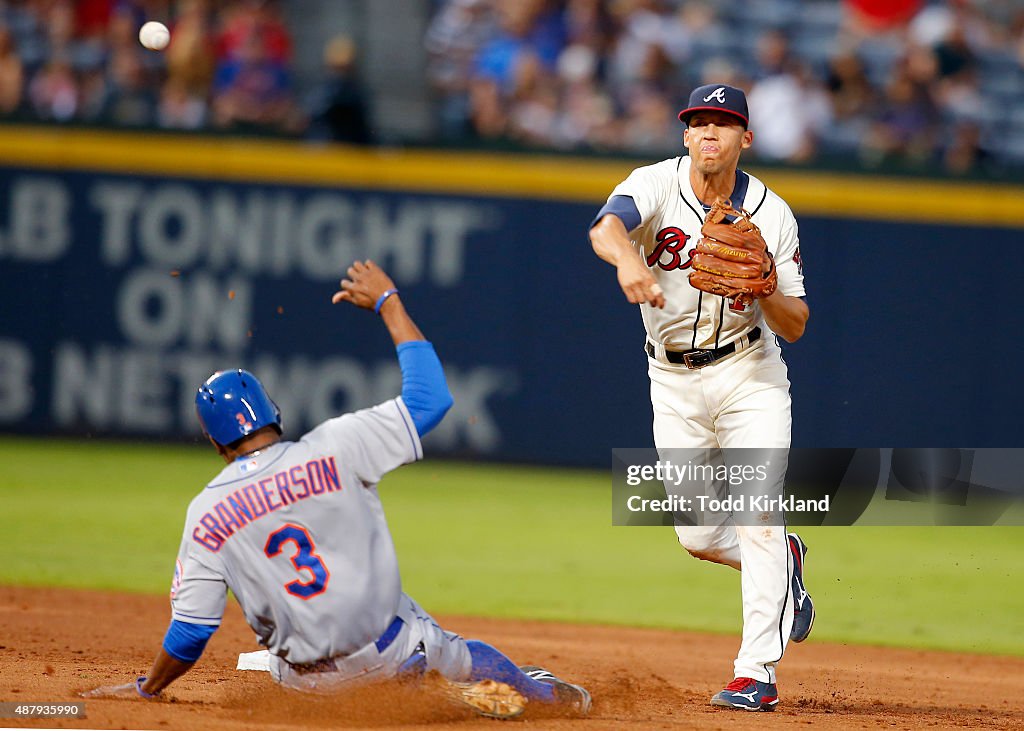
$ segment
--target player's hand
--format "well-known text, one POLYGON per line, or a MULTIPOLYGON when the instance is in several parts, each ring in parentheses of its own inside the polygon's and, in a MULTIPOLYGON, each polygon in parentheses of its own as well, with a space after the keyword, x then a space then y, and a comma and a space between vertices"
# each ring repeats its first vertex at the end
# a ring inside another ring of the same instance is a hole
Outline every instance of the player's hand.
POLYGON ((390 289, 394 289, 395 285, 389 276, 379 267, 371 261, 361 262, 357 260, 347 269, 347 278, 340 281, 341 290, 335 293, 332 298, 332 303, 336 304, 343 301, 349 302, 357 306, 372 310, 380 296, 390 289))
POLYGON ((650 271, 639 258, 627 257, 618 263, 617 272, 619 284, 630 303, 637 304, 647 303, 656 308, 665 308, 665 299, 663 291, 650 271))
POLYGON ((149 696, 143 695, 140 691, 140 681, 145 679, 139 679, 133 682, 116 685, 103 686, 87 691, 81 693, 81 697, 89 698, 110 699, 114 699, 118 698, 129 699, 156 698, 156 695, 149 696))

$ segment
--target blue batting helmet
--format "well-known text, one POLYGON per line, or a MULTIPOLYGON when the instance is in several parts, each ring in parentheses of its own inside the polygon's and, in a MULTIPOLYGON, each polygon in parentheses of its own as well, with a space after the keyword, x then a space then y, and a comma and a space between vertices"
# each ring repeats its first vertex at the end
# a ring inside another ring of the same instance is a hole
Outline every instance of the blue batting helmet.
POLYGON ((274 425, 281 431, 281 416, 279 408, 270 398, 262 384, 252 373, 241 369, 229 371, 221 371, 214 374, 199 387, 196 397, 197 414, 204 431, 218 444, 228 445, 268 425, 274 425))

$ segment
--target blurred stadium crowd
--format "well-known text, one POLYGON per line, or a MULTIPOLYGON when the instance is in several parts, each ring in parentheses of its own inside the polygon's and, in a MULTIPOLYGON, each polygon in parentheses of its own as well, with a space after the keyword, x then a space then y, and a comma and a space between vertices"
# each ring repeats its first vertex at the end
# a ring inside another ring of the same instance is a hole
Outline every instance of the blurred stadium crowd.
MULTIPOLYGON (((1012 0, 415 0, 425 14, 423 85, 428 85, 437 105, 432 142, 512 145, 546 149, 661 155, 681 148, 675 112, 693 86, 716 80, 747 88, 755 134, 754 154, 763 160, 797 164, 824 159, 847 160, 857 165, 940 166, 953 173, 1024 168, 1024 3, 1012 0)), ((372 143, 372 94, 359 73, 356 44, 347 36, 336 36, 324 50, 324 63, 316 79, 294 79, 292 32, 275 0, 0 0, 0 117, 25 121, 90 123, 125 127, 255 132, 372 143), (168 18, 173 40, 165 53, 146 52, 136 40, 141 22, 168 18)))
POLYGON ((326 48, 324 76, 304 104, 296 98, 291 72, 292 36, 282 17, 280 3, 257 0, 75 0, 10 0, 0 3, 0 117, 26 121, 94 123, 119 127, 187 130, 212 129, 293 135, 311 133, 358 142, 369 142, 364 91, 354 74, 355 45, 342 35, 326 48), (137 34, 143 22, 153 19, 169 20, 172 41, 165 53, 149 52, 140 45, 137 34))
POLYGON ((890 163, 940 165, 953 172, 1024 160, 1024 4, 1008 0, 612 0, 446 0, 441 3, 427 34, 431 80, 441 96, 442 129, 447 136, 473 135, 486 139, 509 138, 534 146, 662 154, 680 149, 680 129, 675 114, 693 86, 722 81, 747 90, 755 138, 754 153, 761 159, 799 164, 822 156, 845 157, 870 166, 890 163))

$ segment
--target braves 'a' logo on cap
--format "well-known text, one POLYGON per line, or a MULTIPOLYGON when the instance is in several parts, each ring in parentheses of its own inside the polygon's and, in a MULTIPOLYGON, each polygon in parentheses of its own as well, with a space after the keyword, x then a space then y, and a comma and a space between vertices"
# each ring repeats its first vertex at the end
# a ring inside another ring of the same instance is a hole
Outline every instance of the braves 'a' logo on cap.
POLYGON ((702 99, 705 103, 709 102, 713 99, 717 100, 719 103, 724 104, 726 103, 725 92, 725 87, 720 87, 702 99))

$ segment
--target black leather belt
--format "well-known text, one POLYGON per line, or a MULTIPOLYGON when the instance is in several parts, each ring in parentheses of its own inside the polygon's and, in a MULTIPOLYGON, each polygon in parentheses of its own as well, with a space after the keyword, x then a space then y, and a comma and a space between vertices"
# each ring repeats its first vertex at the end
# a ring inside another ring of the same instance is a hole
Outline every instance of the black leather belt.
MULTIPOLYGON (((342 660, 349 655, 338 655, 331 658, 303 664, 289 664, 292 670, 300 675, 315 673, 330 672, 337 670, 336 660, 342 660)), ((404 623, 402 619, 396 616, 385 631, 374 643, 378 652, 384 652, 394 641, 400 632, 404 623)))
MULTIPOLYGON (((733 342, 716 349, 695 349, 684 351, 677 351, 665 350, 665 356, 667 361, 674 364, 681 364, 691 369, 698 369, 711 364, 735 352, 737 343, 733 342)), ((756 342, 761 337, 761 331, 759 327, 754 327, 747 336, 749 344, 756 342)), ((645 348, 648 355, 652 358, 656 358, 656 350, 654 345, 648 341, 645 348)))

